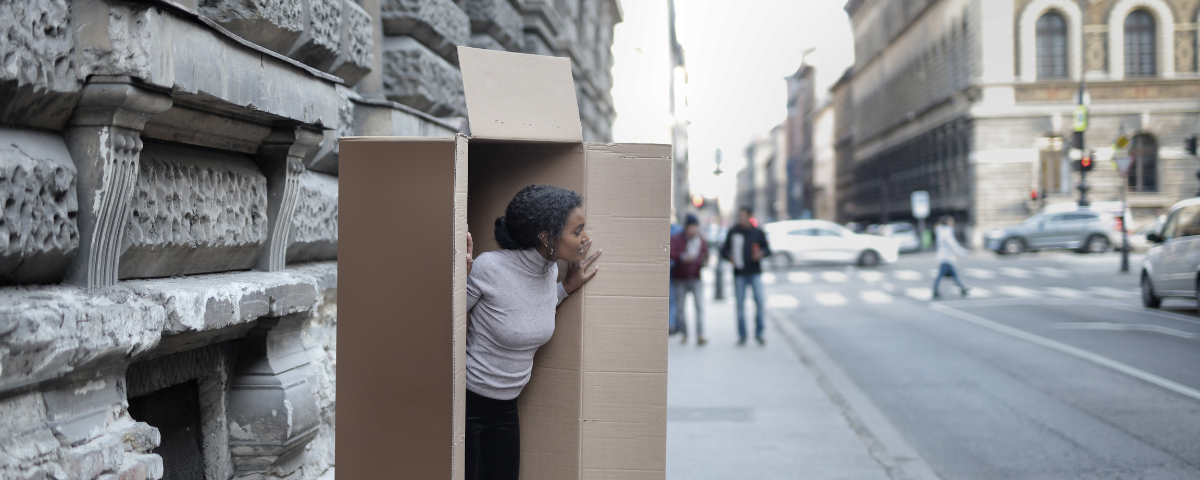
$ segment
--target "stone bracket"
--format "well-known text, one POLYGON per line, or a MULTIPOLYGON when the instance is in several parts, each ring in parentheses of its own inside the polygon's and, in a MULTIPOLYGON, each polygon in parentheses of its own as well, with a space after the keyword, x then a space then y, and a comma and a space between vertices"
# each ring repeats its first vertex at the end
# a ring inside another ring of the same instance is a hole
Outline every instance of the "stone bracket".
POLYGON ((94 288, 114 285, 117 281, 121 241, 129 219, 131 201, 138 174, 140 152, 142 148, 141 131, 150 118, 168 109, 173 103, 169 96, 131 85, 129 77, 93 77, 83 90, 67 131, 67 146, 78 173, 77 181, 79 208, 77 221, 80 233, 79 248, 68 269, 65 283, 94 288))
POLYGON ((274 272, 283 270, 286 265, 287 240, 300 188, 300 176, 305 170, 303 161, 309 151, 318 147, 323 137, 323 133, 300 127, 276 128, 261 144, 256 161, 267 179, 268 199, 268 238, 256 262, 255 268, 262 271, 274 272))

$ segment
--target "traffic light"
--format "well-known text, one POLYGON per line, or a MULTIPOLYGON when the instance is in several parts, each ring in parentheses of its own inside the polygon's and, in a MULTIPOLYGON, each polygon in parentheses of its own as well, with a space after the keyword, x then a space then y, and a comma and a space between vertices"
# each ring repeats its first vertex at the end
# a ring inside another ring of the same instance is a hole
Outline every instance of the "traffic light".
POLYGON ((1185 149, 1189 155, 1196 156, 1197 154, 1197 136, 1193 135, 1185 140, 1185 149))
POLYGON ((1081 158, 1080 163, 1080 171, 1091 171, 1094 166, 1094 162, 1092 157, 1090 153, 1081 158))
POLYGON ((693 195, 692 203, 695 208, 702 208, 705 204, 705 198, 701 195, 693 195))
POLYGON ((1039 198, 1039 193, 1037 189, 1031 189, 1030 192, 1030 200, 1035 201, 1039 198))

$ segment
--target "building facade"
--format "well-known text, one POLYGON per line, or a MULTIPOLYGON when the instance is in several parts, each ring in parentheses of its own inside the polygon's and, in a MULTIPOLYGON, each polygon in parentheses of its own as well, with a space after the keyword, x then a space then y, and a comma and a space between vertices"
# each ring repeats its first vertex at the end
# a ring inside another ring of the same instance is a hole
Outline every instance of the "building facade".
POLYGON ((750 206, 754 215, 760 222, 765 223, 790 219, 788 209, 789 175, 788 167, 786 129, 784 124, 780 124, 763 134, 757 135, 745 149, 746 166, 738 172, 738 208, 750 206))
POLYGON ((1079 174, 1071 170, 1067 155, 1079 82, 1086 78, 1091 114, 1085 146, 1097 153, 1098 166, 1088 177, 1091 201, 1117 200, 1123 181, 1128 187, 1134 225, 1150 221, 1154 211, 1196 193, 1196 159, 1183 152, 1183 139, 1200 131, 1200 86, 1196 58, 1198 1, 1190 0, 925 0, 906 2, 851 0, 846 5, 855 34, 856 62, 849 88, 855 119, 852 137, 852 163, 838 168, 855 179, 838 192, 843 222, 911 219, 908 195, 915 190, 930 192, 933 216, 955 215, 968 237, 977 246, 985 230, 1024 219, 1047 203, 1074 201, 1079 174), (1124 181, 1112 167, 1113 143, 1122 134, 1133 140, 1134 172, 1124 181))
MULTIPOLYGON (((610 95, 612 30, 622 15, 617 0, 279 0, 268 2, 229 0, 0 0, 0 193, 5 198, 0 225, 0 479, 316 478, 333 475, 336 386, 338 198, 338 137, 355 135, 446 136, 468 132, 457 45, 571 57, 585 140, 607 142, 614 114, 610 95)), ((404 305, 397 305, 396 320, 404 320, 404 305)))

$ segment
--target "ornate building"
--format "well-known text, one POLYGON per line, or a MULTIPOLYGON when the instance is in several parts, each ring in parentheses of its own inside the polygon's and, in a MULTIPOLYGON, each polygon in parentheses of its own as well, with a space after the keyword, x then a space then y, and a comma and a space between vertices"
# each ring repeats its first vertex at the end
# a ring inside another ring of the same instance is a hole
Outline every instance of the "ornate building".
POLYGON ((456 45, 572 57, 585 140, 607 141, 614 114, 610 96, 612 27, 622 18, 618 0, 0 0, 0 255, 0 479, 314 478, 333 475, 337 329, 338 137, 354 135, 448 136, 468 131, 456 45))
POLYGON ((1066 154, 1080 79, 1086 79, 1091 116, 1085 144, 1101 160, 1088 179, 1092 201, 1117 200, 1122 179, 1112 167, 1113 143, 1122 132, 1133 141, 1134 168, 1126 181, 1135 223, 1148 222, 1154 211, 1196 193, 1196 159, 1183 152, 1184 139, 1200 131, 1200 82, 1196 58, 1198 1, 1188 0, 922 0, 906 2, 851 0, 846 4, 856 39, 856 62, 849 88, 855 118, 851 153, 839 167, 839 177, 855 179, 838 190, 841 220, 877 221, 887 212, 893 220, 911 216, 907 199, 912 190, 930 191, 934 215, 955 215, 976 245, 986 229, 1020 220, 1049 203, 1073 201, 1079 173, 1071 171, 1066 154), (1031 202, 1031 191, 1038 191, 1040 199, 1031 202))

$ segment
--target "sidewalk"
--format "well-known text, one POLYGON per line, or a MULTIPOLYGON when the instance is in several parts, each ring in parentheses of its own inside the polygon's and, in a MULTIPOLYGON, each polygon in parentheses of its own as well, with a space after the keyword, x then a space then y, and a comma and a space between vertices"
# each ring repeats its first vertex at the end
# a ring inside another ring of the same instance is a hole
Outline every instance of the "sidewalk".
MULTIPOLYGON (((912 447, 907 444, 886 419, 809 338, 789 320, 768 315, 765 347, 757 345, 751 337, 745 346, 735 346, 737 338, 731 286, 726 288, 727 301, 712 301, 712 284, 706 281, 706 346, 696 346, 694 331, 695 312, 688 301, 689 343, 681 346, 678 335, 669 338, 667 457, 667 479, 791 478, 872 480, 876 479, 937 478, 912 447)), ((748 300, 748 330, 753 331, 753 303, 748 300)))

